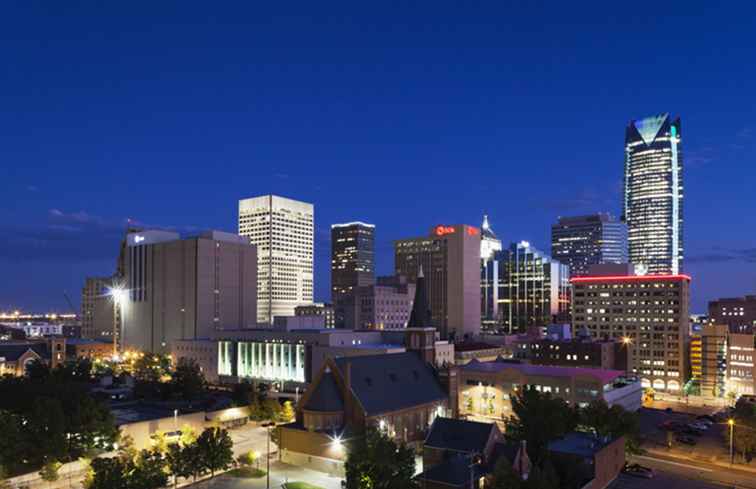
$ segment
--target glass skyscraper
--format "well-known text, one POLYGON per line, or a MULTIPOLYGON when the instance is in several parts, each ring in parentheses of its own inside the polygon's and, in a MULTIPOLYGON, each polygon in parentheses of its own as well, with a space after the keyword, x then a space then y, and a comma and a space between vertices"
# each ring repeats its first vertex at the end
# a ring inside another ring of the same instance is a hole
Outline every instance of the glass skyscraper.
POLYGON ((568 266, 572 277, 589 274, 590 265, 609 263, 627 263, 627 229, 626 224, 619 221, 614 217, 605 213, 571 217, 560 217, 557 223, 552 225, 551 232, 552 241, 551 248, 551 256, 555 259, 568 266))
POLYGON ((626 127, 623 220, 627 223, 629 261, 636 265, 636 272, 642 274, 677 274, 682 270, 683 248, 683 186, 680 118, 672 119, 668 113, 632 121, 626 127))

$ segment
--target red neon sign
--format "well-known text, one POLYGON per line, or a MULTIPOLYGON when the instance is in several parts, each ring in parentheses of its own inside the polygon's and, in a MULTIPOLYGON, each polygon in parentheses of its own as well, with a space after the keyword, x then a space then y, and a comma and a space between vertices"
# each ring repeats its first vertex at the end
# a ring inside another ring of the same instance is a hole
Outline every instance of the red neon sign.
POLYGON ((667 280, 686 280, 691 281, 691 277, 687 275, 679 274, 677 275, 651 275, 637 276, 633 275, 625 276, 594 276, 576 277, 569 280, 573 283, 602 282, 603 281, 644 281, 667 280))
POLYGON ((471 236, 474 236, 479 234, 479 230, 478 229, 474 227, 468 226, 467 229, 467 234, 471 236))
POLYGON ((456 232, 455 228, 452 226, 448 226, 440 225, 435 228, 435 234, 438 236, 443 236, 448 234, 452 234, 456 232))

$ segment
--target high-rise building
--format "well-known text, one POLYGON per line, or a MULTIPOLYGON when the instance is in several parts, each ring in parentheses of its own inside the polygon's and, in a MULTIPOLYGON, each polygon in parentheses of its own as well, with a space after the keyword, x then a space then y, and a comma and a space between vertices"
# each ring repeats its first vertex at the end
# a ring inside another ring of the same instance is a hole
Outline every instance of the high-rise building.
POLYGON ((331 298, 336 310, 336 322, 338 327, 344 327, 345 317, 345 307, 349 304, 353 304, 353 294, 358 287, 365 287, 375 283, 374 268, 374 225, 358 222, 331 225, 331 298))
POLYGON ((507 333, 523 333, 534 328, 543 328, 554 322, 564 321, 568 320, 570 300, 569 270, 567 266, 541 252, 525 240, 517 243, 512 243, 509 248, 495 253, 493 258, 484 263, 482 276, 485 286, 484 297, 496 299, 484 303, 483 316, 487 329, 507 333))
POLYGON ((699 379, 701 395, 709 397, 724 397, 726 389, 727 371, 727 349, 728 329, 726 325, 719 325, 709 324, 704 326, 700 334, 701 348, 701 362, 700 369, 701 373, 699 379))
POLYGON ((121 328, 119 310, 108 292, 117 284, 117 277, 87 277, 82 289, 81 304, 81 333, 83 338, 104 340, 112 341, 115 333, 117 345, 120 340, 118 336, 121 328))
POLYGON ((125 261, 124 285, 127 293, 119 308, 123 318, 123 347, 152 352, 168 352, 172 341, 209 337, 215 330, 254 328, 256 324, 257 252, 247 239, 230 233, 208 232, 196 237, 181 239, 177 233, 161 231, 146 231, 128 234, 125 261))
POLYGON ((423 270, 426 283, 432 323, 439 331, 443 339, 461 340, 466 336, 478 335, 480 327, 480 229, 467 225, 440 225, 433 228, 428 237, 414 238, 395 241, 395 270, 397 275, 407 276, 410 282, 416 283, 419 271, 423 270))
POLYGON ((662 274, 677 274, 682 271, 683 249, 683 176, 680 118, 672 119, 668 113, 632 121, 626 127, 623 218, 628 227, 629 262, 635 265, 639 273, 662 274))
POLYGON ((620 340, 628 347, 628 364, 631 371, 640 377, 643 387, 651 387, 656 390, 676 393, 680 391, 687 380, 688 371, 686 363, 689 332, 689 296, 690 277, 683 275, 634 275, 629 269, 629 265, 596 265, 590 271, 590 276, 572 278, 573 331, 587 330, 594 338, 611 338, 620 340))
POLYGON ((293 316, 295 306, 313 303, 314 225, 314 205, 307 203, 272 195, 239 200, 239 235, 249 238, 250 242, 257 246, 258 260, 257 311, 259 323, 273 324, 273 316, 293 316))
POLYGON ((498 318, 499 296, 498 298, 499 287, 495 286, 499 281, 498 273, 500 268, 494 264, 501 256, 502 246, 502 242, 496 235, 490 225, 487 214, 485 214, 481 228, 481 316, 483 327, 487 329, 495 327, 496 318, 498 318))
POLYGON ((733 332, 739 329, 749 329, 756 326, 756 296, 752 295, 748 295, 744 297, 732 298, 723 298, 709 302, 708 308, 709 316, 709 321, 714 324, 720 324, 729 326, 733 332))
POLYGON ((551 229, 551 257, 568 266, 572 277, 588 274, 589 266, 596 264, 611 263, 627 263, 627 225, 606 213, 571 217, 560 217, 551 229))

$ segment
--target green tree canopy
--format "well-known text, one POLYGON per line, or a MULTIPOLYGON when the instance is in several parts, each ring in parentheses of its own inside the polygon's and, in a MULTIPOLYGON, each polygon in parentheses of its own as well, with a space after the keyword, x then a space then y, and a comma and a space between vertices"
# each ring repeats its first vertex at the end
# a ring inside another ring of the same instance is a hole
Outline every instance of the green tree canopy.
POLYGON ((348 456, 345 464, 347 489, 405 489, 417 487, 413 477, 415 469, 414 453, 412 449, 403 444, 398 445, 385 434, 371 428, 366 431, 364 435, 351 440, 348 444, 348 456))
POLYGON ((233 443, 230 436, 226 430, 218 428, 206 428, 198 438, 196 443, 203 465, 211 474, 213 478, 216 472, 229 468, 234 463, 233 452, 233 443))

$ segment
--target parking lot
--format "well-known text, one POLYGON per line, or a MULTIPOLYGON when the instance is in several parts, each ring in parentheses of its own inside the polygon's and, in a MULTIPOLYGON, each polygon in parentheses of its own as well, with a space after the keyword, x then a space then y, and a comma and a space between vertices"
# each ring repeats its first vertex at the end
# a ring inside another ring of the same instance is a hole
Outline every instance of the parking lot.
MULTIPOLYGON (((671 438, 672 446, 670 452, 692 458, 698 458, 712 461, 716 459, 726 460, 728 455, 728 447, 726 435, 727 423, 717 423, 707 430, 703 432, 701 436, 685 435, 695 440, 695 445, 689 445, 678 442, 673 434, 671 438)), ((659 428, 662 423, 669 422, 676 422, 686 424, 696 421, 696 415, 674 411, 670 412, 654 409, 642 408, 640 412, 640 429, 644 442, 644 448, 666 448, 669 441, 667 431, 659 428)))
POLYGON ((712 489, 717 488, 721 489, 721 485, 717 483, 708 482, 701 480, 689 479, 676 474, 663 472, 657 472, 656 476, 652 479, 642 479, 621 474, 607 489, 712 489))

